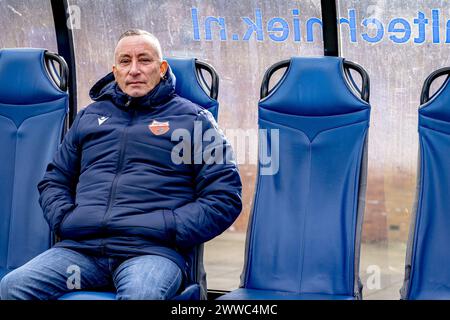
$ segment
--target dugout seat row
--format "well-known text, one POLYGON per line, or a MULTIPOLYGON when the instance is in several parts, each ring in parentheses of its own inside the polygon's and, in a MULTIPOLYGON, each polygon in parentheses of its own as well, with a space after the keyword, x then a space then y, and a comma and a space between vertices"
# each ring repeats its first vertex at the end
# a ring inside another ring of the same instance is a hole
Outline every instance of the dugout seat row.
MULTIPOLYGON (((260 159, 270 159, 270 163, 259 161, 255 196, 247 233, 245 262, 239 289, 224 295, 220 299, 360 299, 362 287, 359 278, 359 256, 365 199, 367 164, 367 141, 370 115, 368 74, 359 66, 339 57, 294 58, 276 64, 267 70, 262 85, 258 113, 260 159), (271 90, 269 85, 273 74, 284 67, 285 73, 271 90), (361 81, 354 81, 354 74, 359 74, 361 81)), ((38 203, 37 184, 63 136, 68 112, 67 67, 63 59, 45 50, 31 49, 2 49, 0 55, 0 159, 0 278, 51 246, 52 238, 38 203)), ((450 153, 450 89, 447 79, 435 95, 428 99, 429 86, 436 77, 450 72, 446 69, 430 76, 427 80, 419 113, 420 161, 417 209, 411 230, 402 299, 424 299, 450 298, 450 273, 441 268, 450 258, 446 245, 450 237, 445 231, 450 225, 450 204, 445 196, 449 193, 450 163, 445 157, 450 153)), ((176 79, 176 92, 208 109, 217 118, 219 108, 217 101, 219 79, 212 66, 194 59, 173 59, 167 59, 176 79)), ((176 299, 206 299, 206 276, 203 266, 203 245, 187 253, 190 267, 190 278, 176 299)), ((60 299, 115 299, 115 292, 76 291, 65 295, 60 299)))

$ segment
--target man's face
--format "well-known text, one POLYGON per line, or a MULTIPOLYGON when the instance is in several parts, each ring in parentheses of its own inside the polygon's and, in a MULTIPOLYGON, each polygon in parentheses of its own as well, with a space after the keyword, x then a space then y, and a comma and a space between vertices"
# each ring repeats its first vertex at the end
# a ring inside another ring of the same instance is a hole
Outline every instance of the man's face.
POLYGON ((115 79, 122 91, 132 97, 142 97, 152 90, 160 81, 162 76, 166 71, 168 66, 166 61, 161 62, 157 52, 150 38, 144 35, 126 37, 120 40, 115 51, 115 64, 113 68, 115 79))

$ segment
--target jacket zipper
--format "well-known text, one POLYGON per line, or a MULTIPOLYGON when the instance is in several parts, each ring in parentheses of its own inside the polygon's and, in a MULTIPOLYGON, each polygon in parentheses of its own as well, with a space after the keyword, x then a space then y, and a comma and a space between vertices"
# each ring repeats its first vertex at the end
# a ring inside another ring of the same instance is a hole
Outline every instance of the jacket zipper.
MULTIPOLYGON (((122 173, 122 170, 125 154, 128 137, 128 130, 134 123, 136 113, 133 109, 131 118, 126 127, 122 136, 120 148, 119 158, 117 164, 116 170, 116 174, 113 180, 110 192, 110 196, 109 196, 107 208, 104 215, 102 223, 102 227, 105 231, 107 229, 106 224, 110 215, 113 203, 115 198, 118 181, 122 173)), ((102 245, 102 253, 104 253, 104 249, 102 245)))

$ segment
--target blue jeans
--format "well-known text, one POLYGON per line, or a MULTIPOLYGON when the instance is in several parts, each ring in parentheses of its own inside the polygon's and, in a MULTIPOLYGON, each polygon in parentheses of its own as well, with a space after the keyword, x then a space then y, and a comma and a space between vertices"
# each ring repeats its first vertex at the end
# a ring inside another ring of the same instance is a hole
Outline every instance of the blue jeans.
POLYGON ((42 300, 57 299, 64 294, 78 290, 93 290, 113 285, 117 292, 116 299, 135 300, 151 300, 170 299, 176 294, 182 283, 182 272, 176 264, 167 258, 155 255, 148 255, 131 258, 127 260, 121 260, 113 258, 88 256, 72 250, 63 248, 51 248, 5 276, 0 283, 0 296, 1 300, 19 299, 24 300, 37 299, 42 300))

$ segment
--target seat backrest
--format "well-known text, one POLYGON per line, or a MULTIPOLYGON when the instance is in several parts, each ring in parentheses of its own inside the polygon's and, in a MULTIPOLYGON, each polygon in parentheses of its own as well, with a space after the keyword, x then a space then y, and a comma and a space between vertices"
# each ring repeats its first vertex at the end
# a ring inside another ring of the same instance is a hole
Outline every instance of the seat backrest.
POLYGON ((219 79, 215 70, 210 65, 193 58, 166 58, 176 79, 176 90, 177 94, 201 106, 211 112, 215 119, 218 120, 218 111, 219 105, 217 100, 219 84, 219 79), (211 74, 211 84, 208 84, 204 77, 202 69, 211 74), (210 91, 210 93, 206 93, 206 91, 210 91))
MULTIPOLYGON (((210 66, 193 58, 166 58, 172 71, 175 75, 176 81, 175 85, 177 94, 197 104, 210 111, 217 121, 217 118, 219 105, 217 100, 218 86, 218 77, 214 69, 210 66), (209 88, 202 76, 202 70, 206 69, 212 74, 211 84, 209 88), (210 94, 206 93, 205 89, 211 92, 210 94)), ((206 274, 203 263, 203 245, 199 245, 187 254, 188 263, 190 267, 190 275, 191 281, 200 285, 200 299, 206 299, 207 293, 206 274)))
POLYGON ((50 232, 39 204, 37 185, 43 176, 47 165, 61 141, 65 120, 68 110, 68 94, 57 86, 64 82, 56 77, 57 85, 53 78, 56 74, 51 59, 56 56, 42 49, 1 49, 0 54, 0 169, 0 279, 8 272, 20 266, 32 258, 50 247, 51 241, 50 232))
POLYGON ((410 232, 405 267, 405 280, 401 293, 403 299, 450 299, 450 252, 448 248, 450 241, 450 155, 450 83, 448 76, 441 87, 431 99, 428 96, 430 86, 433 80, 441 76, 450 74, 450 68, 443 68, 431 74, 424 83, 421 105, 418 116, 419 148, 419 153, 416 200, 411 220, 410 232))
POLYGON ((277 85, 259 103, 259 163, 255 197, 247 234, 245 263, 241 281, 242 288, 300 293, 309 293, 349 295, 360 295, 358 280, 360 235, 364 207, 366 147, 370 113, 370 104, 360 98, 349 77, 344 59, 335 57, 320 57, 316 58, 292 58, 288 63, 288 68, 277 85), (267 158, 269 149, 271 161, 260 161, 263 157, 267 158), (268 164, 276 170, 267 170, 268 164))

